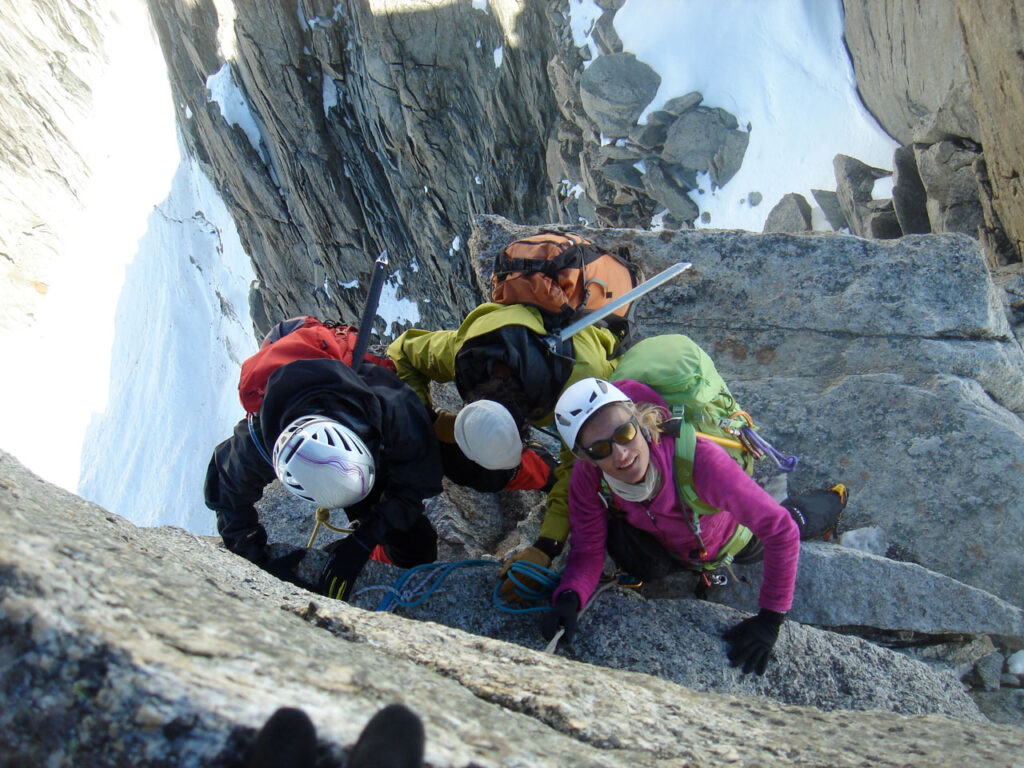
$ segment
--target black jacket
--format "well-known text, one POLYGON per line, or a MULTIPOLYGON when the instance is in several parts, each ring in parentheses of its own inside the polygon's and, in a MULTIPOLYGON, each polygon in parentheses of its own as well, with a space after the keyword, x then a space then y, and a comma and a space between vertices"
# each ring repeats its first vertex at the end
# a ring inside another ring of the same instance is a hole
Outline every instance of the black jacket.
MULTIPOLYGON (((357 372, 338 360, 320 359, 295 361, 280 367, 271 375, 255 426, 269 456, 283 428, 301 416, 315 414, 334 419, 357 432, 374 456, 376 475, 374 487, 366 498, 345 510, 350 520, 361 520, 361 540, 379 542, 388 529, 408 530, 423 512, 422 500, 440 493, 442 472, 438 444, 426 408, 415 393, 388 369, 364 362, 357 372)), ((236 425, 232 437, 216 446, 208 468, 204 489, 206 505, 216 512, 218 530, 228 549, 255 562, 264 562, 267 535, 253 506, 262 496, 264 487, 275 478, 274 469, 258 451, 244 419, 236 425)))

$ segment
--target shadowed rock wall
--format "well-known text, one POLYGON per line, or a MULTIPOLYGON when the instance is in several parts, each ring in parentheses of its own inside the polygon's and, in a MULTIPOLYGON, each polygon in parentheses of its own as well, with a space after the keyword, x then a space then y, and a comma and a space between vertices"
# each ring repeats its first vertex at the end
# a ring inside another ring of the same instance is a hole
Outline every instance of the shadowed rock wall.
POLYGON ((150 6, 167 60, 179 119, 186 141, 229 206, 260 282, 252 297, 254 321, 259 332, 278 319, 299 313, 356 318, 361 313, 373 260, 388 249, 398 299, 406 295, 400 286, 416 280, 419 309, 421 325, 448 325, 477 299, 463 288, 470 275, 462 244, 467 238, 472 211, 500 211, 525 222, 536 218, 545 197, 544 147, 556 111, 544 71, 552 43, 544 2, 497 0, 485 12, 465 3, 448 3, 412 10, 407 3, 361 0, 342 4, 320 0, 293 5, 244 0, 233 4, 235 18, 219 17, 213 0, 151 0, 150 6), (231 78, 234 110, 227 119, 211 97, 210 82, 224 86, 231 78), (254 128, 247 133, 239 114, 249 117, 254 128))

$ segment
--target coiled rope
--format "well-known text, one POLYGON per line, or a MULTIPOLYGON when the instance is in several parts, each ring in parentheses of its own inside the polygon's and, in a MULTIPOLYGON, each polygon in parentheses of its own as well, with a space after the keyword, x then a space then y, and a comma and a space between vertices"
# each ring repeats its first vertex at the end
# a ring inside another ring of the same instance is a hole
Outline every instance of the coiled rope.
MULTIPOLYGON (((376 607, 375 611, 391 611, 398 607, 413 607, 421 604, 438 592, 445 579, 456 569, 470 567, 500 567, 502 563, 491 560, 470 559, 460 561, 426 564, 410 568, 400 575, 392 585, 378 585, 366 587, 357 591, 356 596, 371 591, 382 590, 386 593, 376 607)), ((536 603, 526 607, 515 607, 504 602, 500 595, 501 581, 497 583, 492 594, 492 603, 501 611, 511 614, 522 614, 546 611, 551 609, 551 598, 560 580, 559 572, 528 562, 516 561, 510 565, 506 575, 513 585, 515 593, 521 600, 536 603)), ((580 612, 580 617, 602 593, 619 583, 614 576, 596 590, 580 612)), ((560 628, 545 647, 546 652, 553 653, 564 632, 564 628, 560 628)))

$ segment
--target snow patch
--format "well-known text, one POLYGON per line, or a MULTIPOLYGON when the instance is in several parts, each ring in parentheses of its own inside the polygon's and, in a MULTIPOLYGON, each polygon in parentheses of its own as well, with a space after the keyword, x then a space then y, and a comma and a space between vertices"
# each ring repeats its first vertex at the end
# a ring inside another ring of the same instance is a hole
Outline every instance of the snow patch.
POLYGON ((891 199, 892 197, 894 181, 892 175, 876 179, 873 186, 872 195, 872 199, 876 200, 891 199))
POLYGON ((324 114, 329 115, 330 110, 338 106, 338 88, 333 78, 325 75, 322 82, 322 97, 324 114))
MULTIPOLYGON (((615 15, 614 24, 626 50, 657 71, 663 82, 641 119, 670 99, 695 90, 703 93, 705 105, 724 108, 737 117, 741 126, 755 125, 740 171, 722 188, 709 195, 690 194, 701 210, 711 213, 713 226, 761 232, 771 206, 789 192, 798 192, 811 201, 811 188, 835 189, 833 158, 837 153, 849 154, 872 166, 890 169, 896 144, 864 108, 857 93, 852 68, 843 40, 843 3, 787 0, 759 3, 746 0, 629 0, 615 15), (739 204, 750 189, 760 189, 767 204, 756 207, 739 204)), ((577 3, 572 0, 574 23, 577 3)))
POLYGON ((207 78, 206 85, 208 93, 208 101, 217 103, 223 118, 229 125, 241 127, 253 148, 267 165, 267 159, 262 149, 261 132, 242 92, 234 82, 230 65, 226 62, 217 72, 207 78))
POLYGON ((500 47, 495 48, 493 52, 494 64, 495 68, 500 68, 502 64, 503 60, 503 46, 498 46, 500 47))
MULTIPOLYGON (((592 35, 595 23, 604 11, 592 0, 570 0, 570 27, 574 43, 579 49, 588 44, 593 51, 597 47, 593 44, 592 35)), ((586 61, 585 66, 590 63, 586 61)))
POLYGON ((396 270, 389 279, 384 282, 376 314, 385 321, 385 336, 394 337, 394 325, 398 323, 414 325, 421 319, 416 302, 406 298, 399 298, 397 294, 402 283, 400 270, 396 270))
POLYGON ((249 287, 256 277, 225 204, 193 159, 182 159, 168 196, 151 214, 117 303, 116 326, 110 368, 110 395, 103 413, 94 415, 83 447, 80 495, 140 525, 170 524, 205 535, 215 533, 214 514, 204 506, 202 487, 213 447, 229 436, 235 423, 243 416, 236 389, 241 362, 256 350, 248 304, 249 287))

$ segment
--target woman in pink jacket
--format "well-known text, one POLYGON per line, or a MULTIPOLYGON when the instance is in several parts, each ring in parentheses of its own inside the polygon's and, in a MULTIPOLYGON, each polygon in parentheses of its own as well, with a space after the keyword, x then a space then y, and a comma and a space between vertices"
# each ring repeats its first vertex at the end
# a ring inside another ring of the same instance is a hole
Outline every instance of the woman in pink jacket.
POLYGON ((571 545, 566 568, 553 597, 553 609, 543 618, 543 632, 549 640, 561 626, 568 642, 574 634, 578 612, 594 592, 603 568, 611 514, 621 514, 626 524, 649 534, 684 567, 696 568, 715 562, 730 548, 736 562, 755 562, 763 555, 764 576, 759 598, 760 613, 737 624, 724 635, 731 645, 728 654, 732 666, 742 665, 744 673, 763 674, 787 611, 791 606, 798 561, 800 534, 792 515, 749 477, 722 447, 698 436, 693 463, 693 486, 699 499, 722 511, 697 517, 679 499, 674 474, 675 439, 659 432, 659 424, 669 416, 665 400, 641 382, 626 380, 615 384, 592 378, 579 381, 562 393, 555 410, 557 429, 578 458, 570 479, 569 502, 571 545))

